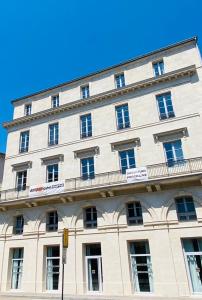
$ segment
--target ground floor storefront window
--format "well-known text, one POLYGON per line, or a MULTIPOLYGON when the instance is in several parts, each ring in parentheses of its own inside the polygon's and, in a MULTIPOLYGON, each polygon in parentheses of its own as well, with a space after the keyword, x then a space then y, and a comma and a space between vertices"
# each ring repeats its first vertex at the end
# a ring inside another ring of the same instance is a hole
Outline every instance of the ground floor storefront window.
POLYGON ((100 244, 89 244, 84 247, 86 247, 85 252, 86 274, 87 282, 87 291, 90 292, 102 292, 103 286, 102 264, 101 246, 100 244))
POLYGON ((48 246, 46 250, 46 289, 49 290, 58 290, 59 283, 60 265, 60 250, 59 246, 48 246))
POLYGON ((135 292, 152 292, 153 290, 153 280, 152 269, 150 252, 149 245, 148 241, 135 241, 130 243, 130 254, 131 266, 133 283, 133 287, 135 292))
POLYGON ((22 248, 16 248, 12 249, 12 273, 11 288, 14 289, 20 289, 21 287, 22 276, 23 266, 23 259, 24 249, 22 248))
POLYGON ((194 293, 202 293, 202 239, 198 239, 195 238, 191 239, 184 239, 183 242, 185 257, 187 265, 188 271, 189 276, 192 287, 194 293))

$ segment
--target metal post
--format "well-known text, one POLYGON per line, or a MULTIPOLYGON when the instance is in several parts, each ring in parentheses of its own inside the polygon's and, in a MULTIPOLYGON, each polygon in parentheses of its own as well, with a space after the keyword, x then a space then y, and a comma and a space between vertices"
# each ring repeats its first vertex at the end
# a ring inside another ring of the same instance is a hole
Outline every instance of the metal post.
POLYGON ((64 228, 62 238, 62 247, 63 245, 62 252, 62 292, 61 299, 64 300, 64 264, 66 264, 66 258, 67 252, 66 252, 68 247, 69 237, 69 232, 67 228, 64 228))
POLYGON ((62 261, 62 293, 61 300, 65 299, 64 298, 64 261, 62 261))

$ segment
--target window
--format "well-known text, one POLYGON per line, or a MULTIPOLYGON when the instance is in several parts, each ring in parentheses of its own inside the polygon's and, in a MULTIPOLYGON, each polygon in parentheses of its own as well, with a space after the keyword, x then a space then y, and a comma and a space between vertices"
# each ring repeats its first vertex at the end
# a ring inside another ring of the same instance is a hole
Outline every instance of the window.
POLYGON ((178 141, 175 141, 163 143, 164 148, 167 160, 167 163, 168 167, 173 167, 171 166, 182 164, 184 161, 183 153, 182 148, 181 140, 176 140, 178 141))
POLYGON ((16 216, 14 220, 14 224, 13 231, 14 234, 22 234, 23 232, 24 224, 24 220, 23 215, 18 215, 20 216, 16 216))
POLYGON ((50 147, 52 145, 56 145, 58 144, 59 136, 59 127, 58 123, 54 123, 56 124, 50 124, 49 127, 49 143, 50 147))
POLYGON ((49 290, 58 290, 59 283, 60 265, 60 250, 59 246, 48 246, 46 250, 47 250, 46 259, 46 289, 49 290))
POLYGON ((166 119, 170 118, 175 117, 175 116, 172 103, 171 94, 171 92, 156 96, 157 101, 158 105, 159 115, 160 120, 166 119))
POLYGON ((56 96, 52 96, 52 108, 60 107, 59 106, 59 95, 54 95, 56 96))
POLYGON ((97 227, 97 212, 96 207, 89 207, 84 210, 84 224, 86 228, 93 228, 97 227))
POLYGON ((115 75, 116 88, 121 88, 125 86, 125 80, 124 73, 119 74, 115 75))
POLYGON ((26 103, 24 112, 25 116, 27 116, 31 115, 32 105, 31 104, 27 104, 26 103))
POLYGON ((129 128, 130 127, 130 123, 129 114, 128 104, 123 104, 125 105, 117 106, 116 109, 117 127, 118 130, 126 128, 129 128))
POLYGON ((159 76, 163 74, 164 74, 164 63, 163 61, 159 61, 154 63, 153 64, 153 68, 155 77, 159 76))
POLYGON ((29 148, 29 131, 23 131, 25 132, 21 132, 20 137, 20 153, 27 152, 28 152, 29 148))
POLYGON ((58 181, 58 177, 59 173, 58 168, 58 164, 54 164, 52 165, 48 165, 47 168, 47 182, 51 182, 58 181))
POLYGON ((57 231, 58 229, 58 216, 57 211, 52 211, 47 213, 47 217, 46 230, 49 231, 57 231))
POLYGON ((23 248, 16 248, 12 249, 13 254, 12 257, 12 273, 11 288, 14 289, 20 289, 21 287, 22 276, 23 266, 23 248))
POLYGON ((90 96, 90 94, 89 85, 88 85, 81 87, 81 98, 83 99, 91 97, 90 96))
POLYGON ((193 203, 193 198, 189 196, 184 196, 186 197, 182 197, 175 199, 177 214, 179 222, 180 221, 184 221, 195 220, 197 219, 194 202, 193 203))
POLYGON ((87 157, 89 158, 85 158, 81 159, 81 168, 82 178, 83 180, 92 179, 95 177, 94 172, 94 157, 87 157))
POLYGON ((194 293, 202 293, 202 239, 200 238, 192 238, 190 239, 184 239, 183 242, 185 258, 186 258, 187 268, 190 276, 189 277, 192 287, 194 293))
POLYGON ((92 135, 92 121, 91 114, 86 114, 88 115, 84 115, 80 117, 81 134, 81 138, 91 137, 92 135))
POLYGON ((132 203, 128 203, 127 206, 127 217, 128 225, 141 224, 143 223, 142 210, 142 208, 140 202, 136 202, 132 203))
POLYGON ((127 149, 129 150, 119 151, 120 162, 121 166, 121 171, 124 175, 125 174, 127 169, 134 168, 136 167, 135 160, 135 158, 134 149, 127 149))
POLYGON ((21 171, 17 172, 16 187, 18 191, 26 190, 27 178, 27 170, 23 171, 21 171))
POLYGON ((103 288, 103 281, 102 264, 102 260, 101 245, 97 243, 98 244, 87 244, 85 250, 86 254, 85 258, 86 268, 87 290, 87 291, 92 293, 93 292, 97 293, 98 292, 102 292, 103 288))
POLYGON ((130 245, 130 252, 131 266, 133 282, 134 290, 137 292, 151 292, 153 289, 153 280, 152 269, 150 252, 149 245, 148 241, 138 241, 136 242, 131 242, 130 245))

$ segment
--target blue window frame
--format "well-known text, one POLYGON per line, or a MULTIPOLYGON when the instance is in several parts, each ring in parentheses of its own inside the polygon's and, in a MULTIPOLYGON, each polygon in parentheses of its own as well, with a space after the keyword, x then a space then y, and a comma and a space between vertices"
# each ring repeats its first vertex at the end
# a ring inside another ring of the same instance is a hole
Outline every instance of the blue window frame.
POLYGON ((122 174, 125 174, 127 169, 134 168, 136 167, 135 158, 135 156, 134 149, 129 149, 127 150, 119 151, 119 153, 121 169, 122 174))
POLYGON ((176 206, 178 219, 180 221, 184 221, 195 220, 197 219, 195 207, 194 202, 192 197, 188 196, 183 196, 185 197, 180 197, 175 199, 176 206))
POLYGON ((156 96, 157 101, 158 105, 159 112, 159 116, 161 120, 164 119, 170 118, 175 116, 172 103, 171 93, 169 92, 164 94, 156 96))
POLYGON ((119 74, 115 75, 116 88, 121 88, 125 86, 125 80, 124 73, 119 74))
POLYGON ((58 164, 54 164, 52 165, 48 165, 47 168, 47 182, 51 182, 58 181, 59 170, 58 169, 58 164))
POLYGON ((164 74, 164 62, 162 61, 157 62, 153 63, 153 68, 155 77, 159 76, 163 74, 164 74))
POLYGON ((26 104, 25 107, 24 113, 26 117, 27 116, 31 115, 32 107, 32 105, 30 104, 26 104))
POLYGON ((117 106, 116 109, 117 127, 117 129, 121 129, 128 128, 130 127, 130 123, 129 114, 128 104, 123 104, 125 105, 117 106))
POLYGON ((164 148, 167 160, 167 163, 169 167, 176 165, 176 164, 180 164, 184 162, 184 158, 182 148, 181 140, 177 140, 175 141, 163 143, 164 148))
POLYGON ((59 106, 59 95, 54 95, 56 96, 52 96, 52 108, 60 107, 59 106))
POLYGON ((89 85, 88 85, 81 87, 81 95, 82 99, 85 99, 90 97, 90 94, 89 85))
POLYGON ((49 143, 50 147, 51 145, 55 145, 58 144, 59 138, 59 127, 58 123, 54 123, 56 124, 50 124, 49 127, 49 143))
POLYGON ((92 121, 91 114, 86 114, 88 115, 82 115, 80 118, 81 135, 81 138, 91 137, 92 135, 92 121))
POLYGON ((94 170, 94 157, 87 157, 89 158, 85 158, 81 159, 81 172, 82 178, 83 180, 92 179, 95 177, 94 170))
POLYGON ((28 152, 29 146, 29 131, 23 131, 25 132, 21 132, 20 137, 20 145, 19 149, 20 153, 27 152, 28 152))

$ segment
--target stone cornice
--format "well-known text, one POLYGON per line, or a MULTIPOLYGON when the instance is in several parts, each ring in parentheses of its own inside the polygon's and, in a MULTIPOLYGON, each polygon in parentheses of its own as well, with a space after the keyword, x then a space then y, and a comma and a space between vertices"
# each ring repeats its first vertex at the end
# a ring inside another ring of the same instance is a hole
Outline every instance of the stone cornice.
POLYGON ((140 89, 147 88, 156 85, 160 83, 172 81, 186 76, 192 76, 196 71, 196 65, 192 65, 187 67, 179 69, 175 71, 170 72, 157 77, 154 77, 144 80, 131 84, 119 89, 114 89, 91 97, 87 99, 80 99, 60 106, 56 108, 53 108, 36 113, 29 116, 26 116, 12 120, 13 121, 3 123, 4 128, 9 128, 13 127, 17 125, 28 123, 34 120, 41 119, 48 116, 59 114, 62 112, 66 111, 86 105, 106 100, 115 97, 122 96, 140 89))

